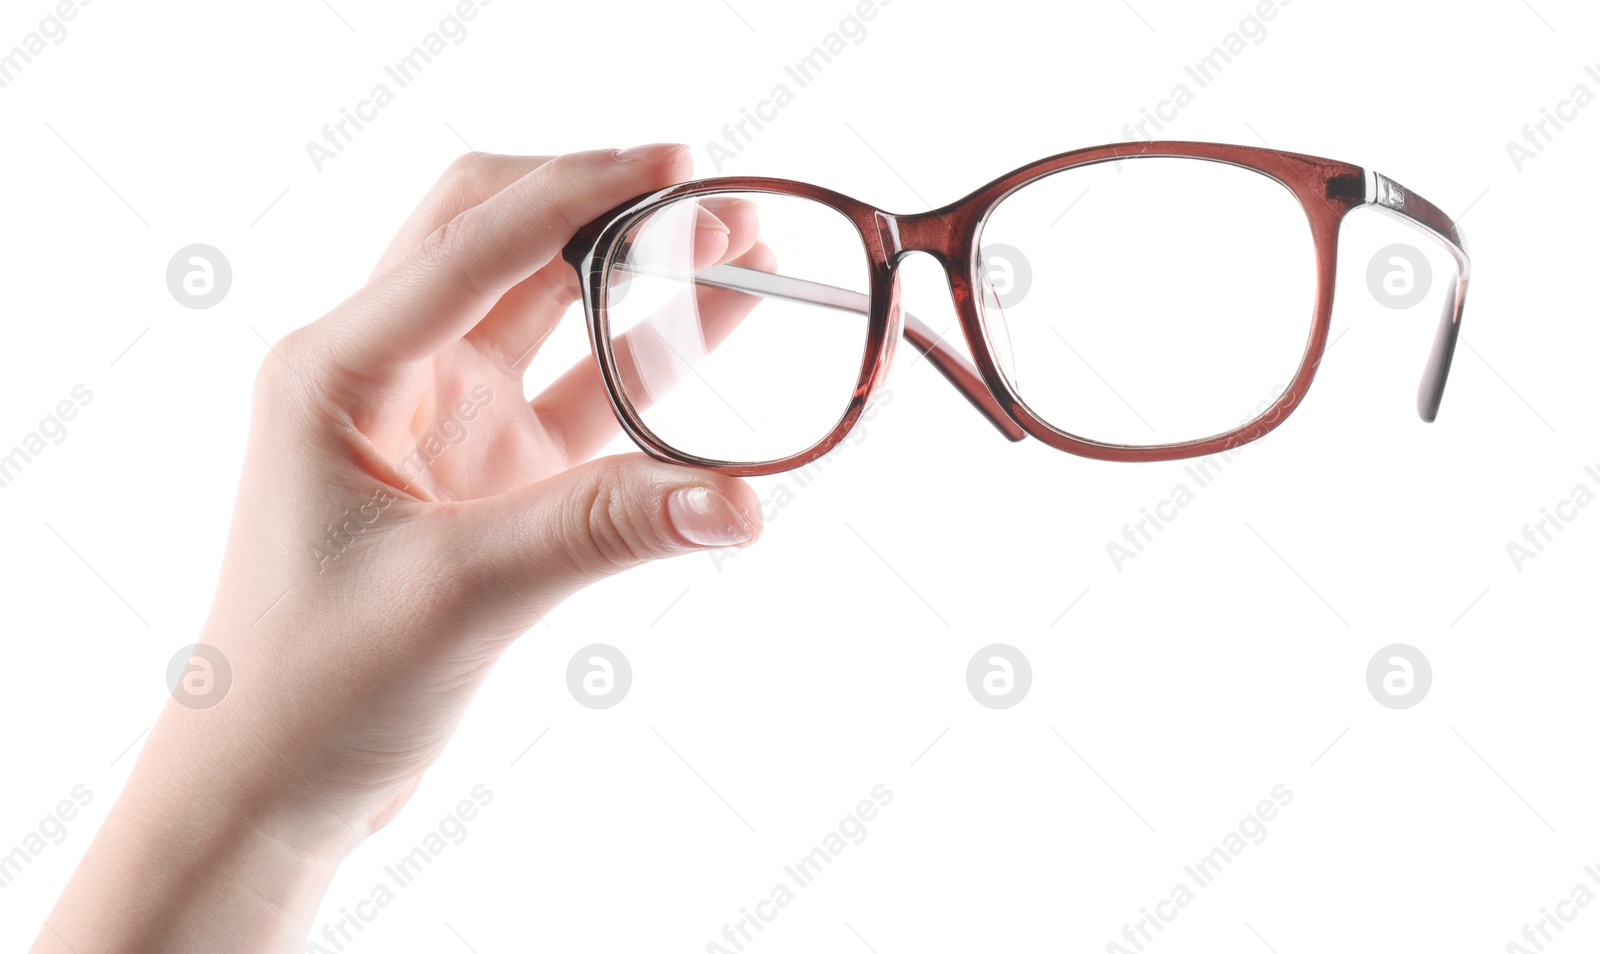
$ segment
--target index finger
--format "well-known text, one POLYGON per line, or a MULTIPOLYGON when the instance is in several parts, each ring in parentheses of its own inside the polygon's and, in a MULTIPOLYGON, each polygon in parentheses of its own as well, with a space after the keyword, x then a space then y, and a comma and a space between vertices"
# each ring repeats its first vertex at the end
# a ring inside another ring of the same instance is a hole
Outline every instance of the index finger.
POLYGON ((381 257, 371 277, 376 277, 391 268, 418 248, 428 236, 464 210, 480 204, 550 160, 550 156, 519 156, 472 152, 460 157, 452 163, 434 184, 395 236, 381 257))
POLYGON ((606 150, 562 155, 544 163, 478 205, 465 209, 427 236, 420 246, 312 326, 335 363, 371 381, 392 380, 416 362, 427 360, 468 333, 509 290, 555 258, 579 227, 630 198, 684 180, 693 166, 686 145, 661 145, 622 151, 606 150))

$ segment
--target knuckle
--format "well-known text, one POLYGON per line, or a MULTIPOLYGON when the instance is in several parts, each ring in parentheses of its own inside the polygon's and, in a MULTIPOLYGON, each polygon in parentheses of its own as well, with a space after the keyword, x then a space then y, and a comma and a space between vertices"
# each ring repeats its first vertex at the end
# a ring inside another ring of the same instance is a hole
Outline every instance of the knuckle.
POLYGON ((537 170, 533 177, 532 207, 537 210, 546 226, 568 234, 587 224, 572 213, 580 198, 577 163, 579 159, 569 154, 555 157, 537 170))
POLYGON ((447 261, 460 252, 463 246, 465 213, 454 216, 440 225, 427 235, 420 244, 418 249, 420 257, 431 263, 447 261))
POLYGON ((569 512, 579 517, 574 549, 588 558, 590 570, 600 573, 609 573, 638 566, 648 561, 659 549, 653 536, 637 517, 625 494, 612 481, 602 480, 583 491, 581 500, 569 512))
POLYGON ((473 184, 479 181, 484 175, 487 154, 479 151, 470 151, 459 156, 450 163, 441 177, 440 184, 447 188, 473 184))
POLYGON ((277 421, 295 426, 323 426, 331 420, 345 421, 354 386, 360 385, 340 363, 337 342, 314 323, 295 330, 272 345, 259 366, 253 383, 252 406, 264 421, 277 421))
POLYGON ((319 410, 326 411, 333 378, 323 351, 325 344, 309 326, 294 331, 270 346, 257 370, 252 386, 253 417, 257 423, 272 426, 300 427, 323 418, 319 410))
POLYGON ((281 392, 300 385, 312 364, 313 348, 307 328, 303 327, 288 334, 269 347, 258 368, 254 382, 255 392, 258 397, 281 392))
POLYGON ((416 261, 423 269, 445 274, 467 294, 476 297, 486 293, 473 277, 471 264, 475 250, 473 218, 473 210, 469 209, 455 216, 437 228, 424 239, 418 249, 416 261))

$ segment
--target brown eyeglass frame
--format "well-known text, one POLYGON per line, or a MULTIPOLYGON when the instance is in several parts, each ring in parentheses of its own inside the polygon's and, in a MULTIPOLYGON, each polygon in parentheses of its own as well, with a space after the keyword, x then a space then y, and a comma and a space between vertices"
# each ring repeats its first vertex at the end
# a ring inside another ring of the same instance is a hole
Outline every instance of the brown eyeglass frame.
POLYGON ((1331 327, 1339 227, 1350 210, 1367 205, 1392 213, 1445 243, 1457 263, 1456 281, 1450 290, 1418 392, 1417 410, 1424 422, 1436 419, 1459 332, 1471 268, 1463 237, 1454 222, 1436 206, 1380 173, 1342 162, 1267 148, 1196 142, 1146 142, 1094 146, 1048 157, 1008 173, 961 199, 931 212, 897 215, 821 187, 790 180, 755 177, 724 177, 690 181, 634 198, 581 228, 562 251, 579 276, 591 342, 605 388, 622 429, 644 450, 657 459, 743 476, 769 475, 807 465, 830 451, 849 433, 888 372, 896 339, 903 336, 1007 438, 1018 442, 1029 435, 1061 450, 1089 458, 1117 461, 1160 461, 1216 454, 1255 440, 1277 427, 1305 397, 1322 357, 1331 327), (1035 415, 1008 384, 990 350, 976 289, 981 286, 978 242, 988 215, 1008 195, 1043 176, 1094 163, 1136 158, 1191 158, 1251 169, 1278 181, 1298 199, 1309 221, 1314 243, 1318 281, 1312 329, 1298 372, 1279 398, 1259 416, 1237 428, 1203 439, 1142 447, 1089 441, 1058 430, 1035 415), (870 291, 867 295, 729 265, 714 266, 692 276, 695 283, 867 314, 869 324, 861 371, 845 413, 827 435, 807 450, 781 459, 752 463, 715 460, 684 454, 657 438, 624 394, 609 331, 606 303, 617 253, 634 225, 664 205, 688 197, 724 192, 770 193, 810 199, 840 212, 859 231, 870 267, 870 291), (977 368, 927 326, 899 308, 897 265, 911 252, 927 252, 942 265, 948 277, 960 326, 977 368))

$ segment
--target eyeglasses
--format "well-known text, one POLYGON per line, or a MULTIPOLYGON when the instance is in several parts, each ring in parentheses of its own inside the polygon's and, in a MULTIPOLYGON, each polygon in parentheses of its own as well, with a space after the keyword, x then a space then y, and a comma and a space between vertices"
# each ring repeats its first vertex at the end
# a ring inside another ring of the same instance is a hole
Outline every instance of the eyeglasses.
POLYGON ((813 462, 845 439, 884 380, 898 339, 903 338, 1010 441, 1033 437, 1073 454, 1106 460, 1151 461, 1210 455, 1255 440, 1282 423, 1305 397, 1329 339, 1339 227, 1350 210, 1368 205, 1397 215, 1445 243, 1458 265, 1417 396, 1421 419, 1435 420, 1458 336, 1470 265, 1459 228, 1439 208, 1383 175, 1341 162, 1257 147, 1181 142, 1099 145, 1051 157, 1010 172, 946 207, 918 214, 896 215, 820 187, 781 179, 730 177, 687 182, 639 197, 580 229, 563 252, 580 277, 591 341, 606 390, 625 433, 655 458, 747 476, 777 473, 813 462), (899 305, 898 266, 919 250, 944 266, 971 361, 899 305))

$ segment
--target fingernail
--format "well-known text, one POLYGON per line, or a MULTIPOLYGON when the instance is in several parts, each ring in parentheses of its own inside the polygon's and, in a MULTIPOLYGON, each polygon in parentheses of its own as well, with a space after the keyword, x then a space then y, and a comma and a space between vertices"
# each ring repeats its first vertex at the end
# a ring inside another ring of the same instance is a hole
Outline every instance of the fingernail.
POLYGON ((622 161, 629 161, 665 158, 688 148, 685 144, 665 143, 660 143, 632 147, 615 152, 615 159, 622 161))
POLYGON ((684 539, 697 546, 714 547, 734 546, 748 542, 754 537, 751 527, 729 500, 705 487, 689 487, 676 490, 668 498, 668 514, 673 527, 684 539))

